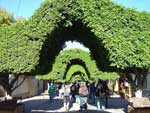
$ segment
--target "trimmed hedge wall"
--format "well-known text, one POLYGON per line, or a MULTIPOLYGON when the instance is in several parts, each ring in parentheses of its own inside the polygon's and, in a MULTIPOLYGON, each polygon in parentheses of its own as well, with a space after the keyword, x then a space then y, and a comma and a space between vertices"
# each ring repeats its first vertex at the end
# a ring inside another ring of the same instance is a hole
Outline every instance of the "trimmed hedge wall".
POLYGON ((126 8, 116 4, 109 0, 46 0, 41 6, 28 21, 21 24, 19 23, 13 24, 7 27, 0 27, 0 73, 31 73, 36 72, 37 75, 40 72, 48 72, 49 68, 52 68, 51 65, 55 58, 59 53, 62 48, 63 43, 68 40, 77 40, 82 43, 90 49, 94 59, 97 61, 98 67, 104 66, 104 68, 110 66, 120 69, 124 69, 130 67, 135 67, 144 69, 148 69, 150 65, 150 13, 146 12, 139 12, 132 9, 126 8))

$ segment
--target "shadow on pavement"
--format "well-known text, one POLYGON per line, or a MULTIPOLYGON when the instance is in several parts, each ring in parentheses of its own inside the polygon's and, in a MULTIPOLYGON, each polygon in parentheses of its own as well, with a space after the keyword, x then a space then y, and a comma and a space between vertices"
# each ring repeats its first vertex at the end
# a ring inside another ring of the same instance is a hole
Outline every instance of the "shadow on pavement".
POLYGON ((46 110, 44 111, 51 110, 55 110, 59 109, 63 107, 63 100, 61 99, 55 99, 51 101, 48 99, 37 99, 35 100, 29 100, 25 102, 24 103, 25 106, 24 107, 25 112, 23 113, 30 113, 31 111, 36 109, 37 110, 46 110))
MULTIPOLYGON (((51 101, 48 99, 41 99, 37 98, 37 99, 28 100, 24 101, 24 113, 65 113, 67 112, 64 112, 64 109, 63 105, 64 107, 63 99, 58 99, 60 98, 53 99, 53 101, 51 101)), ((127 101, 123 99, 119 99, 113 98, 108 100, 108 104, 107 108, 110 109, 121 109, 121 111, 120 112, 118 111, 117 113, 127 113, 127 107, 128 103, 127 101)), ((67 113, 111 113, 113 112, 114 113, 116 112, 112 110, 112 112, 109 111, 102 111, 94 109, 91 109, 91 108, 86 111, 81 111, 83 112, 78 111, 78 108, 72 108, 74 109, 70 109, 72 110, 67 113)), ((73 107, 71 104, 70 108, 73 107)), ((95 107, 94 104, 93 106, 95 107)))
POLYGON ((124 109, 122 110, 126 113, 128 112, 128 101, 126 99, 118 98, 110 98, 109 97, 108 102, 107 108, 109 109, 113 108, 114 109, 121 109, 119 108, 124 109))

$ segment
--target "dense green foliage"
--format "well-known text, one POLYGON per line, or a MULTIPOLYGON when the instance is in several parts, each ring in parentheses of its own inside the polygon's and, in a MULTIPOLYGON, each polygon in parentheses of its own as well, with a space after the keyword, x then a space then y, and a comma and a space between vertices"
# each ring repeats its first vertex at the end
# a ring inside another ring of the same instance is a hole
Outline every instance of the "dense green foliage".
MULTIPOLYGON (((94 75, 95 77, 97 76, 101 74, 101 73, 98 69, 94 60, 92 60, 89 53, 82 51, 84 50, 74 49, 76 50, 72 49, 74 50, 68 50, 67 52, 67 50, 61 53, 60 54, 60 55, 56 57, 55 62, 53 65, 52 71, 45 76, 45 77, 43 76, 40 78, 45 79, 51 79, 55 80, 64 79, 69 80, 67 79, 71 77, 66 77, 68 76, 67 73, 69 71, 72 65, 77 65, 77 64, 82 66, 84 69, 87 75, 88 77, 89 75, 89 79, 94 79, 94 75)), ((73 72, 74 70, 71 69, 73 72)))
MULTIPOLYGON (((19 70, 23 70, 24 67, 21 67, 25 65, 26 64, 22 64, 21 64, 19 59, 21 59, 23 63, 24 59, 24 57, 22 57, 27 54, 25 53, 24 54, 24 55, 20 55, 23 53, 19 53, 21 52, 26 52, 21 50, 25 49, 25 46, 28 46, 25 43, 26 41, 22 36, 23 31, 24 27, 25 19, 21 17, 19 17, 16 21, 13 16, 13 15, 9 13, 3 9, 0 9, 0 73, 12 73, 19 74, 22 72, 19 70), (19 38, 19 36, 21 37, 23 38, 19 38)), ((23 71, 26 72, 26 70, 23 71)))
POLYGON ((9 13, 5 10, 0 8, 0 27, 4 27, 10 25, 15 22, 15 19, 14 19, 12 14, 9 13))
POLYGON ((96 65, 96 61, 91 58, 91 54, 90 53, 80 49, 70 49, 72 50, 67 50, 63 51, 57 56, 53 65, 52 71, 46 75, 44 76, 38 76, 37 79, 50 80, 50 79, 58 81, 60 80, 69 81, 77 76, 76 75, 76 74, 80 76, 79 78, 82 80, 87 81, 95 81, 99 79, 104 79, 102 80, 109 79, 115 79, 119 77, 117 73, 109 73, 100 71, 96 65))
POLYGON ((16 23, 10 26, 6 27, 2 30, 0 32, 3 32, 0 34, 2 37, 0 39, 0 46, 2 49, 0 50, 2 50, 0 54, 0 60, 2 65, 0 65, 0 72, 7 73, 13 73, 17 74, 22 73, 26 73, 31 72, 32 69, 35 69, 34 65, 36 57, 36 50, 37 44, 35 43, 31 41, 29 41, 26 33, 28 33, 22 29, 24 29, 23 23, 16 23), (35 44, 36 44, 36 48, 35 45, 35 44), (20 37, 22 38, 19 38, 20 37))
MULTIPOLYGON (((0 73, 30 73, 35 72, 38 74, 47 74, 52 68, 52 64, 55 58, 59 53, 65 41, 70 40, 76 40, 83 43, 87 47, 90 49, 92 55, 94 60, 96 60, 98 68, 104 70, 108 70, 112 67, 122 69, 136 67, 144 69, 148 69, 150 66, 150 25, 150 13, 144 12, 138 12, 132 9, 125 8, 116 4, 109 0, 46 0, 41 6, 27 22, 21 23, 17 23, 8 27, 0 28, 0 73)), ((89 71, 90 73, 94 73, 93 77, 97 73, 89 71)), ((63 72, 63 68, 61 68, 60 73, 63 72)))
POLYGON ((72 80, 73 81, 77 75, 78 76, 80 77, 77 77, 83 81, 87 81, 88 79, 87 73, 86 72, 84 68, 80 65, 72 65, 66 74, 66 81, 71 81, 72 80))

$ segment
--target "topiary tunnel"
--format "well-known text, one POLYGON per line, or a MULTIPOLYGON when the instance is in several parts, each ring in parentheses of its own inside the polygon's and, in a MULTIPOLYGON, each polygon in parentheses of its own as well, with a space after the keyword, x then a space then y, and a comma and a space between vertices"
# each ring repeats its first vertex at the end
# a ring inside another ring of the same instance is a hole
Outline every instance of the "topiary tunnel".
MULTIPOLYGON (((77 78, 80 80, 85 81, 89 81, 87 80, 91 77, 88 75, 87 76, 86 70, 80 65, 73 65, 73 67, 72 65, 66 74, 64 79, 66 79, 66 81, 75 81, 75 77, 76 78, 77 78), (77 76, 79 77, 76 77, 77 76)), ((76 81, 78 80, 76 79, 76 81)))
POLYGON ((81 76, 76 78, 78 78, 85 81, 95 81, 99 79, 115 79, 119 77, 116 73, 112 73, 109 75, 108 73, 100 71, 97 66, 95 60, 91 58, 91 54, 90 53, 80 49, 72 49, 70 50, 66 50, 60 53, 56 58, 54 63, 52 67, 53 67, 51 72, 44 76, 37 76, 37 79, 49 80, 51 79, 57 81, 61 80, 62 81, 68 81, 72 80, 72 78, 77 77, 74 75, 79 75, 81 76))
MULTIPOLYGON (((150 40, 150 13, 146 12, 138 12, 132 9, 129 9, 116 4, 109 0, 46 0, 41 6, 27 22, 23 23, 16 23, 6 27, 0 28, 0 73, 11 73, 18 74, 22 73, 25 74, 32 73, 42 75, 48 74, 50 71, 54 72, 52 65, 54 62, 56 57, 63 48, 64 42, 71 40, 75 40, 82 43, 91 50, 91 58, 96 61, 96 70, 109 71, 116 71, 119 69, 135 68, 148 69, 150 66, 150 48, 149 44, 150 40)), ((57 74, 57 78, 62 78, 63 75, 57 74)), ((93 75, 94 78, 100 75, 98 74, 93 75)), ((90 74, 94 72, 89 71, 90 74)))

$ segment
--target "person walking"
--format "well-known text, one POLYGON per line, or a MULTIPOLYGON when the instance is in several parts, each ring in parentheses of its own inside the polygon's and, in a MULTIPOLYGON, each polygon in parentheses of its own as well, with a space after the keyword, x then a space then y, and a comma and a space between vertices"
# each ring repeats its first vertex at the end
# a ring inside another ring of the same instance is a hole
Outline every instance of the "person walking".
POLYGON ((71 84, 70 90, 71 98, 71 102, 73 103, 77 100, 75 98, 76 90, 75 83, 71 84))
POLYGON ((96 87, 96 105, 98 109, 104 109, 105 107, 105 95, 104 97, 105 94, 103 81, 101 80, 100 79, 96 87))
POLYGON ((89 92, 90 100, 90 104, 95 104, 96 89, 94 81, 93 83, 90 83, 89 88, 89 92))
POLYGON ((79 92, 80 84, 79 83, 75 83, 75 100, 77 104, 80 104, 80 97, 79 92))
POLYGON ((63 90, 64 88, 64 107, 66 112, 69 111, 69 107, 70 99, 70 88, 69 84, 65 83, 63 90))
POLYGON ((49 96, 49 100, 52 101, 55 95, 56 88, 55 87, 53 83, 51 83, 48 90, 49 96))
POLYGON ((89 94, 88 89, 86 85, 87 84, 83 82, 82 84, 81 82, 81 85, 79 89, 80 101, 80 110, 79 111, 87 110, 87 98, 89 94))
POLYGON ((99 81, 96 87, 96 104, 98 109, 104 109, 107 107, 107 103, 108 99, 107 101, 109 90, 107 84, 107 82, 105 81, 99 80, 99 81))

